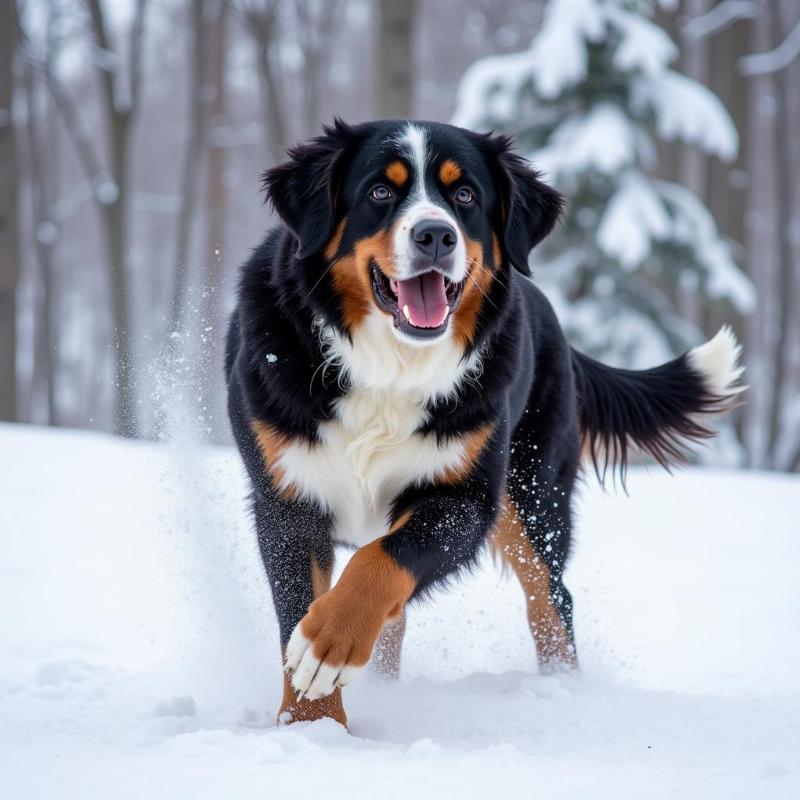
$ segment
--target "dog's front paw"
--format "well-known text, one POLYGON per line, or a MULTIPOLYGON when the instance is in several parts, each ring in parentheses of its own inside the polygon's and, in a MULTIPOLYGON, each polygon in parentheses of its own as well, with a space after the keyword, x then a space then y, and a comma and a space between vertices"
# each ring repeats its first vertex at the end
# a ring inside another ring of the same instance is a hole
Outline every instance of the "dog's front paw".
POLYGON ((374 645, 385 620, 385 613, 364 603, 354 605, 334 588, 312 603, 307 614, 295 628, 286 647, 285 662, 292 684, 301 698, 315 700, 332 693, 335 688, 349 684, 369 661, 374 645))
POLYGON ((398 564, 384 551, 380 539, 358 550, 345 569, 337 585, 315 600, 292 634, 286 648, 285 657, 286 668, 291 676, 291 682, 301 698, 312 700, 328 695, 337 687, 349 684, 368 662, 379 634, 387 620, 397 618, 417 585, 412 574, 398 564))

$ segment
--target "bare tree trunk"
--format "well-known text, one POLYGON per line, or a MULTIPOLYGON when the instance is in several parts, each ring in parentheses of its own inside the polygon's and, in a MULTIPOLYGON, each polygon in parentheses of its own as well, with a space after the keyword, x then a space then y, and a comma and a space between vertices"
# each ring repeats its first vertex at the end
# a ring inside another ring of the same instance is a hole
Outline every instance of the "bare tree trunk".
POLYGON ((412 56, 413 30, 417 7, 417 0, 408 0, 401 2, 394 0, 380 0, 380 16, 377 61, 379 74, 378 85, 378 107, 380 116, 384 118, 406 118, 412 116, 413 106, 413 91, 412 56))
POLYGON ((55 230, 49 214, 52 197, 50 182, 53 171, 52 155, 54 151, 54 138, 51 134, 45 144, 40 126, 39 92, 33 68, 29 64, 25 70, 25 88, 27 99, 28 168, 31 186, 31 222, 37 266, 38 283, 34 335, 34 351, 30 398, 30 416, 32 420, 38 419, 37 408, 44 405, 44 422, 55 424, 55 392, 52 355, 53 338, 51 328, 53 318, 51 309, 53 293, 53 249, 55 230), (44 395, 44 403, 38 401, 44 395))
MULTIPOLYGON (((774 188, 777 184, 776 168, 784 168, 774 158, 776 146, 773 118, 764 110, 775 107, 776 97, 774 75, 766 74, 752 77, 747 83, 747 90, 750 94, 746 159, 751 180, 748 193, 747 233, 746 240, 748 264, 758 297, 757 311, 747 319, 746 360, 748 367, 748 383, 759 389, 750 393, 744 411, 746 422, 746 441, 750 466, 766 467, 769 459, 769 417, 775 383, 773 360, 775 332, 771 321, 777 316, 775 279, 778 259, 777 249, 776 200, 774 188)), ((770 49, 768 18, 774 11, 772 2, 759 3, 759 13, 750 24, 749 52, 762 52, 770 49)))
MULTIPOLYGON (((775 279, 773 288, 776 293, 775 315, 770 324, 771 358, 773 366, 771 403, 769 409, 767 440, 767 457, 769 465, 773 465, 775 442, 780 429, 782 390, 784 379, 783 343, 790 299, 783 291, 783 278, 791 258, 789 243, 789 220, 787 216, 791 200, 787 172, 790 168, 789 149, 786 133, 786 116, 783 74, 776 74, 773 84, 774 101, 773 121, 775 149, 772 156, 777 162, 775 173, 775 190, 776 196, 775 213, 777 262, 775 279)), ((776 48, 782 40, 782 28, 778 7, 771 10, 767 22, 771 47, 776 48)))
POLYGON ((259 42, 259 64, 262 80, 263 108, 264 112, 265 126, 268 136, 267 150, 273 163, 277 163, 285 159, 285 152, 288 145, 288 128, 285 116, 284 105, 279 79, 276 74, 270 58, 269 51, 271 44, 267 42, 259 42))
MULTIPOLYGON (((658 162, 658 174, 666 180, 676 182, 679 178, 678 150, 674 142, 667 141, 659 137, 655 140, 658 162)), ((656 3, 654 20, 660 27, 664 29, 672 40, 678 44, 681 40, 681 34, 680 27, 681 17, 677 8, 665 8, 656 3)))
MULTIPOLYGON (((675 143, 656 136, 655 141, 657 157, 657 175, 664 180, 677 183, 680 179, 680 171, 679 150, 675 143)), ((654 21, 667 32, 671 40, 677 43, 681 41, 680 23, 682 19, 678 7, 672 8, 666 8, 656 3, 654 15, 654 21)), ((687 306, 686 292, 679 281, 665 280, 661 288, 675 309, 683 309, 687 306)))
POLYGON ((18 29, 16 14, 16 3, 8 0, 0 4, 0 420, 16 420, 18 414, 17 399, 16 346, 16 289, 18 277, 18 210, 15 137, 12 112, 14 77, 14 60, 18 29))
MULTIPOLYGON (((775 351, 776 377, 771 413, 770 446, 770 464, 775 468, 784 468, 783 440, 793 432, 786 428, 787 423, 797 426, 797 420, 788 421, 786 412, 791 402, 798 402, 798 374, 800 370, 800 322, 797 318, 800 311, 800 247, 795 230, 800 209, 797 185, 800 150, 797 125, 800 121, 800 103, 798 99, 798 81, 800 77, 800 66, 796 60, 776 74, 776 158, 778 162, 778 246, 779 258, 776 282, 779 295, 779 318, 773 322, 779 328, 775 351)), ((796 4, 781 2, 773 18, 772 33, 773 48, 779 46, 798 23, 799 16, 796 4)))
MULTIPOLYGON (((709 160, 700 149, 682 147, 679 151, 679 181, 691 191, 706 205, 707 171, 709 160)), ((684 34, 681 45, 682 59, 680 67, 682 71, 704 84, 708 84, 709 70, 709 45, 706 37, 694 38, 684 34)), ((690 292, 682 292, 679 297, 679 310, 682 316, 699 326, 703 325, 702 314, 703 310, 700 293, 690 292)), ((683 6, 688 17, 693 17, 702 14, 708 10, 710 0, 686 0, 683 6)))
POLYGON ((204 97, 206 65, 206 22, 205 18, 206 0, 191 0, 193 41, 190 51, 189 73, 191 77, 191 85, 187 121, 187 136, 181 182, 181 202, 179 214, 173 292, 169 316, 170 332, 180 331, 185 321, 189 270, 187 253, 196 204, 196 199, 201 160, 203 154, 206 125, 205 101, 204 97))
POLYGON ((105 223, 110 275, 111 302, 116 351, 115 366, 115 379, 117 394, 115 406, 115 429, 119 434, 135 437, 138 429, 136 416, 135 397, 134 359, 126 252, 126 225, 129 178, 125 155, 128 151, 129 134, 127 121, 117 117, 113 123, 112 170, 115 180, 117 198, 105 207, 105 223))
POLYGON ((205 286, 203 319, 210 332, 206 345, 203 378, 205 388, 206 406, 210 408, 210 428, 215 441, 227 432, 225 425, 225 393, 219 390, 223 373, 222 367, 224 355, 224 324, 221 305, 225 282, 226 242, 226 191, 224 177, 227 153, 226 148, 215 141, 215 129, 224 127, 226 123, 226 72, 228 5, 222 1, 210 31, 209 42, 209 78, 213 94, 210 116, 207 159, 206 210, 207 225, 205 286))
MULTIPOLYGON (((224 252, 225 245, 226 209, 226 193, 224 179, 226 152, 224 147, 217 144, 211 136, 209 141, 208 154, 207 214, 208 221, 207 250, 209 257, 209 286, 218 287, 221 281, 219 256, 224 252)), ((210 111, 212 129, 225 126, 226 119, 226 48, 228 5, 222 1, 210 35, 210 78, 213 94, 213 99, 210 111)))
MULTIPOLYGON (((207 235, 206 254, 207 260, 205 317, 215 332, 219 330, 219 303, 223 277, 222 265, 225 248, 226 208, 226 192, 224 178, 226 155, 225 148, 217 144, 211 135, 208 142, 208 165, 206 194, 207 216, 207 235)), ((210 54, 210 80, 213 96, 210 112, 210 125, 212 129, 226 125, 226 45, 228 5, 222 1, 211 31, 209 46, 210 54)))
POLYGON ((301 138, 306 138, 314 134, 320 123, 320 95, 319 90, 321 66, 323 61, 322 53, 313 45, 306 53, 304 72, 304 85, 305 89, 304 102, 304 115, 305 123, 301 138))
POLYGON ((27 96, 28 156, 27 168, 31 186, 31 219, 37 265, 38 286, 35 317, 33 365, 28 404, 31 409, 30 418, 38 401, 43 408, 45 422, 52 426, 59 425, 58 391, 58 320, 55 306, 57 294, 54 258, 59 231, 52 212, 58 193, 59 171, 59 133, 53 101, 46 87, 47 76, 52 75, 62 45, 59 30, 62 21, 59 6, 51 0, 47 5, 46 38, 43 76, 38 75, 32 63, 25 64, 25 88, 27 96))
MULTIPOLYGON (((130 60, 130 75, 126 85, 122 78, 121 59, 112 47, 101 0, 87 0, 94 46, 106 56, 96 59, 101 99, 101 115, 106 123, 109 170, 104 169, 96 137, 89 133, 83 121, 79 108, 56 76, 45 69, 47 84, 90 183, 101 221, 111 302, 111 319, 115 341, 114 362, 115 374, 114 429, 123 435, 136 436, 138 431, 135 394, 135 358, 130 308, 131 302, 127 272, 128 223, 131 186, 130 177, 130 147, 132 131, 139 105, 145 17, 147 0, 136 0, 129 44, 130 60)), ((35 62, 29 52, 28 59, 35 62)))
POLYGON ((312 135, 321 123, 321 101, 320 92, 325 71, 330 62, 331 42, 341 9, 341 0, 326 0, 320 3, 315 0, 296 0, 295 6, 297 15, 298 37, 303 55, 303 113, 304 123, 303 138, 312 135))
MULTIPOLYGON (((112 185, 101 186, 97 197, 103 211, 111 293, 112 317, 116 340, 115 369, 116 396, 115 403, 115 428, 121 435, 136 436, 138 432, 136 401, 135 357, 131 319, 131 302, 127 269, 127 227, 130 198, 130 144, 133 124, 138 109, 146 0, 136 0, 130 40, 130 77, 126 97, 118 58, 116 67, 98 66, 104 114, 108 127, 112 185)), ((113 53, 101 0, 88 0, 95 45, 105 53, 113 53)))
MULTIPOLYGON (((708 206, 721 232, 731 244, 736 260, 746 272, 750 271, 745 247, 746 237, 746 220, 750 179, 744 143, 748 132, 750 95, 738 70, 739 59, 749 53, 750 19, 739 19, 710 38, 711 57, 709 86, 722 101, 730 114, 742 141, 736 159, 728 163, 710 158, 707 185, 708 206)), ((723 322, 731 324, 741 341, 746 337, 747 327, 744 318, 740 316, 732 318, 729 309, 719 304, 708 303, 703 318, 703 329, 709 334, 717 330, 723 322)), ((744 414, 737 410, 733 418, 738 438, 743 441, 744 414)))
MULTIPOLYGON (((721 100, 731 116, 742 140, 746 137, 748 117, 748 95, 738 68, 739 59, 749 53, 749 19, 740 19, 715 35, 711 41, 711 60, 709 85, 721 100)), ((715 159, 711 161, 708 177, 709 207, 721 231, 734 241, 740 262, 744 251, 748 177, 744 146, 740 148, 735 161, 725 163, 715 159)))
POLYGON ((244 13, 247 28, 254 40, 257 52, 257 63, 260 79, 266 150, 271 163, 277 163, 284 159, 289 136, 280 77, 273 55, 278 43, 278 15, 279 0, 267 0, 259 5, 250 7, 244 13))

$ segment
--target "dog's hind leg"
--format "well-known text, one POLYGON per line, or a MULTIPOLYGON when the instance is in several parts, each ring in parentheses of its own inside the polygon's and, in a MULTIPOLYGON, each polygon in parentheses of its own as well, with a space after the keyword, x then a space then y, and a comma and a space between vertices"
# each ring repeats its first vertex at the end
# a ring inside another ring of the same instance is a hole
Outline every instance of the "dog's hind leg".
POLYGON ((523 522, 524 516, 506 493, 503 498, 497 522, 490 541, 491 548, 515 574, 525 594, 528 622, 535 644, 539 666, 542 672, 550 672, 577 667, 572 621, 572 599, 561 581, 561 574, 537 550, 531 525, 523 522))

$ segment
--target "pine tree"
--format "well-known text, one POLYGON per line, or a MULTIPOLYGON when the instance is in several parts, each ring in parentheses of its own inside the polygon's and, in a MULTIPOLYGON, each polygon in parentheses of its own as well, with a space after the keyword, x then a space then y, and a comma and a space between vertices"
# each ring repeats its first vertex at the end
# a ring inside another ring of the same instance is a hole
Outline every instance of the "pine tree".
POLYGON ((734 157, 739 141, 731 119, 716 96, 703 85, 669 68, 678 51, 666 32, 652 21, 653 0, 549 0, 541 30, 526 51, 482 59, 469 68, 460 85, 455 124, 475 129, 491 129, 513 134, 528 157, 570 200, 563 226, 534 257, 534 274, 554 304, 571 341, 585 351, 615 364, 650 366, 697 342, 702 333, 680 318, 674 305, 682 292, 700 293, 710 300, 730 303, 736 311, 746 313, 755 301, 751 284, 735 265, 729 245, 720 237, 711 214, 688 189, 656 178, 656 141, 684 142, 725 160, 734 157))

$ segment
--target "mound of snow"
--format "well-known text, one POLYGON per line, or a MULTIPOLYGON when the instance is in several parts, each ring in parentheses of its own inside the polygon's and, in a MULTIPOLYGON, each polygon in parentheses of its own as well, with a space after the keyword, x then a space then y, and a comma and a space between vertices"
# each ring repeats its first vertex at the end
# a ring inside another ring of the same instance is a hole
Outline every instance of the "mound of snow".
POLYGON ((281 679, 276 626, 246 511, 247 486, 235 453, 128 442, 97 435, 4 426, 0 428, 0 497, 2 630, 0 680, 0 753, 4 795, 10 798, 262 798, 275 796, 484 797, 490 792, 512 797, 780 798, 797 796, 800 701, 796 510, 800 480, 788 477, 688 470, 674 476, 634 469, 627 497, 604 494, 588 480, 578 504, 578 533, 568 583, 576 600, 580 676, 538 676, 519 588, 488 563, 428 605, 410 609, 402 679, 394 685, 362 680, 345 691, 352 734, 329 721, 274 728, 281 679))

